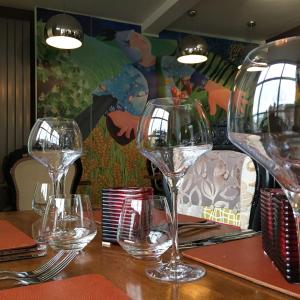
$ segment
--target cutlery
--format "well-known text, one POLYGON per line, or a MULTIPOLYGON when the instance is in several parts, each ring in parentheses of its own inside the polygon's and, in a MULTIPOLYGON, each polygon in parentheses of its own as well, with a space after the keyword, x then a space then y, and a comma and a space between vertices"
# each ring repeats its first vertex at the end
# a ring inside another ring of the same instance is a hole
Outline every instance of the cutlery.
POLYGON ((42 274, 49 269, 56 263, 58 262, 61 257, 65 254, 65 251, 61 250, 51 259, 49 261, 30 271, 23 271, 19 272, 15 271, 8 271, 6 270, 0 271, 0 279, 5 276, 21 278, 28 277, 32 277, 37 276, 42 274))
POLYGON ((224 242, 242 239, 252 237, 261 234, 261 232, 259 232, 251 230, 244 230, 246 231, 241 231, 237 232, 229 233, 222 235, 218 235, 198 240, 192 242, 184 243, 179 244, 179 248, 182 249, 188 249, 196 247, 204 246, 222 243, 224 242))
POLYGON ((17 281, 17 285, 27 285, 44 282, 48 281, 52 279, 71 263, 71 262, 77 256, 79 252, 77 251, 70 251, 61 261, 45 272, 40 275, 33 277, 26 277, 22 278, 8 277, 5 279, 12 279, 17 281))
POLYGON ((213 221, 205 220, 204 221, 194 222, 182 222, 178 224, 178 233, 183 234, 186 232, 194 231, 197 230, 202 229, 219 227, 220 225, 221 224, 213 221))
POLYGON ((188 231, 192 230, 204 228, 213 228, 218 227, 221 225, 218 223, 209 222, 205 223, 200 223, 188 224, 180 225, 178 228, 178 230, 182 233, 183 231, 190 230, 188 231))
POLYGON ((0 256, 0 262, 4 262, 18 260, 34 258, 45 256, 47 254, 47 250, 37 250, 37 251, 25 253, 22 253, 12 254, 0 256))
POLYGON ((0 253, 0 257, 8 255, 16 254, 27 253, 41 250, 45 250, 46 247, 39 245, 35 245, 30 247, 18 248, 5 250, 1 250, 0 253))
POLYGON ((205 220, 201 220, 197 222, 178 222, 178 227, 187 226, 200 226, 205 225, 218 224, 220 224, 214 221, 208 220, 203 219, 205 220))

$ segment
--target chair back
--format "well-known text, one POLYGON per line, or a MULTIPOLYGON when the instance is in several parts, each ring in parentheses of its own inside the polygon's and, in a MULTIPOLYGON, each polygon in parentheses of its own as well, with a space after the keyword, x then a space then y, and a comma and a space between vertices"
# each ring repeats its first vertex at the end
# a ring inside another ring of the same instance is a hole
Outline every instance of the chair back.
MULTIPOLYGON (((38 182, 43 183, 50 183, 51 181, 48 173, 46 168, 38 162, 31 158, 32 157, 27 156, 17 161, 13 166, 10 172, 15 186, 16 192, 16 206, 17 210, 30 210, 32 207, 32 201, 36 185, 38 182)), ((68 172, 66 176, 66 187, 65 185, 66 192, 70 192, 72 186, 76 171, 75 165, 71 165, 68 172)))
MULTIPOLYGON (((50 182, 50 178, 48 174, 47 169, 28 155, 27 147, 25 146, 10 153, 4 158, 2 166, 5 180, 7 185, 10 207, 10 209, 26 210, 31 209, 33 196, 37 182, 50 182)), ((80 157, 70 166, 68 174, 66 176, 66 192, 76 193, 82 174, 82 165, 80 157)))
POLYGON ((252 160, 246 155, 240 152, 228 150, 213 150, 203 155, 189 171, 186 175, 179 195, 178 210, 179 213, 185 214, 197 217, 202 217, 223 223, 235 225, 244 229, 248 228, 253 197, 254 197, 257 176, 255 166, 252 160))

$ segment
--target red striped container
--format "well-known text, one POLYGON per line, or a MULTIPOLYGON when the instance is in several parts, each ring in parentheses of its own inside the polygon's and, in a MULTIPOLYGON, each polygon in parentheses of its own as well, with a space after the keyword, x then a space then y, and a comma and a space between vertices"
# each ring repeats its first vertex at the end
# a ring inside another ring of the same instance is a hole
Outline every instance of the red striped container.
POLYGON ((299 266, 299 257, 297 241, 297 231, 295 221, 293 214, 292 208, 284 193, 281 189, 261 189, 261 223, 262 231, 263 249, 272 260, 276 266, 288 281, 292 283, 300 283, 299 266))
POLYGON ((102 211, 102 242, 107 243, 117 243, 117 231, 119 219, 124 201, 127 198, 142 199, 149 195, 153 195, 153 187, 141 187, 143 188, 135 187, 117 187, 115 188, 108 188, 102 189, 101 203, 102 211))

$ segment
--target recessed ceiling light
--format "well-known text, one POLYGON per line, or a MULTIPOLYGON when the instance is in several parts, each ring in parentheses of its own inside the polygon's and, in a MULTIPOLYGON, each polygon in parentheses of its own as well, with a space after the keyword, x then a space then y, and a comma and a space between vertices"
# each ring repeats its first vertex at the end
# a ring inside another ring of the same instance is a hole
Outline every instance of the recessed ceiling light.
POLYGON ((193 17, 197 15, 197 10, 192 9, 187 11, 188 16, 193 17))
POLYGON ((248 27, 252 28, 256 26, 256 21, 254 20, 250 20, 246 23, 248 27))

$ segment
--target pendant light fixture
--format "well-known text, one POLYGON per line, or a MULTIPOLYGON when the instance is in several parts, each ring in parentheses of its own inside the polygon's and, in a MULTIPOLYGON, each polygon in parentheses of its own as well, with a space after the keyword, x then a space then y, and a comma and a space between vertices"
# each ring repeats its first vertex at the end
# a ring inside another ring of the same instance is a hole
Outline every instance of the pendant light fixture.
POLYGON ((197 36, 185 36, 187 37, 183 38, 179 45, 179 52, 178 59, 177 57, 178 62, 186 64, 193 64, 205 62, 207 60, 208 50, 206 42, 201 38, 197 36))
POLYGON ((74 49, 78 48, 82 46, 83 36, 83 32, 82 28, 80 24, 73 16, 63 13, 64 14, 58 14, 51 17, 47 22, 45 26, 44 33, 46 43, 51 46, 61 49, 74 49))

